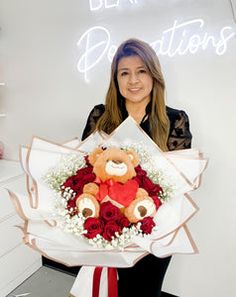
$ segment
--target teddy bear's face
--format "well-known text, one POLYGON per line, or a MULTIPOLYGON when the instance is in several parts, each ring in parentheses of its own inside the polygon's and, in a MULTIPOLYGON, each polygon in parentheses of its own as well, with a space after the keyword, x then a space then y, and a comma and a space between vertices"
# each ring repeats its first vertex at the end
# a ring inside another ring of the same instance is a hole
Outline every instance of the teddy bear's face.
POLYGON ((134 168, 139 163, 138 158, 135 152, 131 151, 126 151, 116 148, 109 148, 105 150, 99 149, 95 149, 89 156, 89 161, 94 166, 93 170, 97 177, 98 177, 103 181, 110 179, 112 179, 117 182, 125 183, 136 175, 134 168))
POLYGON ((125 164, 124 160, 112 159, 113 160, 108 160, 105 165, 105 172, 108 174, 112 176, 124 176, 127 172, 128 168, 126 162, 125 164))

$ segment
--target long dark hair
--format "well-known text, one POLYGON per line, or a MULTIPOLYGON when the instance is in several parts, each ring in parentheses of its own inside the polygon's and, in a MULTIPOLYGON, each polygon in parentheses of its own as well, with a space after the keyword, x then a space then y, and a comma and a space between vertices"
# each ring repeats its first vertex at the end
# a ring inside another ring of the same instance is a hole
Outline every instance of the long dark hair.
POLYGON ((105 101, 105 111, 97 123, 96 127, 98 130, 102 130, 109 134, 118 126, 120 125, 122 121, 121 106, 124 99, 120 93, 117 80, 117 71, 119 62, 123 57, 136 56, 140 57, 143 62, 146 66, 153 80, 153 88, 151 94, 151 111, 149 117, 151 137, 163 151, 168 151, 167 143, 169 132, 169 120, 166 113, 165 96, 165 84, 161 69, 160 63, 154 50, 145 42, 135 39, 128 39, 119 46, 113 59, 111 66, 111 73, 110 82, 105 101))

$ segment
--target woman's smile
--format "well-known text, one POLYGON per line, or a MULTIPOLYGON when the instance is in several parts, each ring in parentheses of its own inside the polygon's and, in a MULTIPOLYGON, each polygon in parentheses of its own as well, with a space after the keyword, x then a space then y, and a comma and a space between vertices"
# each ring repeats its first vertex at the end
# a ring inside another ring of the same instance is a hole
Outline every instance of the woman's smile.
POLYGON ((128 91, 133 92, 137 92, 141 90, 141 88, 128 88, 128 91))

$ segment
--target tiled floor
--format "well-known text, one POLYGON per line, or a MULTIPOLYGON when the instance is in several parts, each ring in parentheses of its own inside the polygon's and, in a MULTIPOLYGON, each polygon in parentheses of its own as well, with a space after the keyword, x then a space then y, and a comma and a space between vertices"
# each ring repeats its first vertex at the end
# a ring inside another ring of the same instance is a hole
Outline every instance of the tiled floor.
POLYGON ((75 279, 75 277, 47 267, 43 266, 29 278, 18 287, 12 292, 5 297, 25 297, 29 296, 30 297, 67 297, 75 279))

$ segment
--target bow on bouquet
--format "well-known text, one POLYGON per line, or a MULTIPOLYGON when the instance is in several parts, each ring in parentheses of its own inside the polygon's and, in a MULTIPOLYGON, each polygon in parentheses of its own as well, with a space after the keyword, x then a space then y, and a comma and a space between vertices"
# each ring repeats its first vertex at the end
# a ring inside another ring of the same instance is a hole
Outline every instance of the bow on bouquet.
POLYGON ((117 283, 115 267, 130 267, 149 253, 161 258, 174 253, 193 253, 197 250, 186 225, 187 221, 195 214, 198 209, 187 193, 199 187, 200 176, 206 167, 207 163, 198 150, 190 149, 164 153, 135 122, 133 118, 129 117, 109 136, 104 133, 95 132, 80 144, 76 139, 61 146, 38 138, 33 138, 30 148, 21 147, 21 162, 27 176, 27 196, 8 191, 18 213, 24 221, 22 228, 25 243, 45 256, 58 262, 71 266, 84 265, 81 269, 72 288, 71 293, 75 296, 107 296, 117 296, 117 283))

